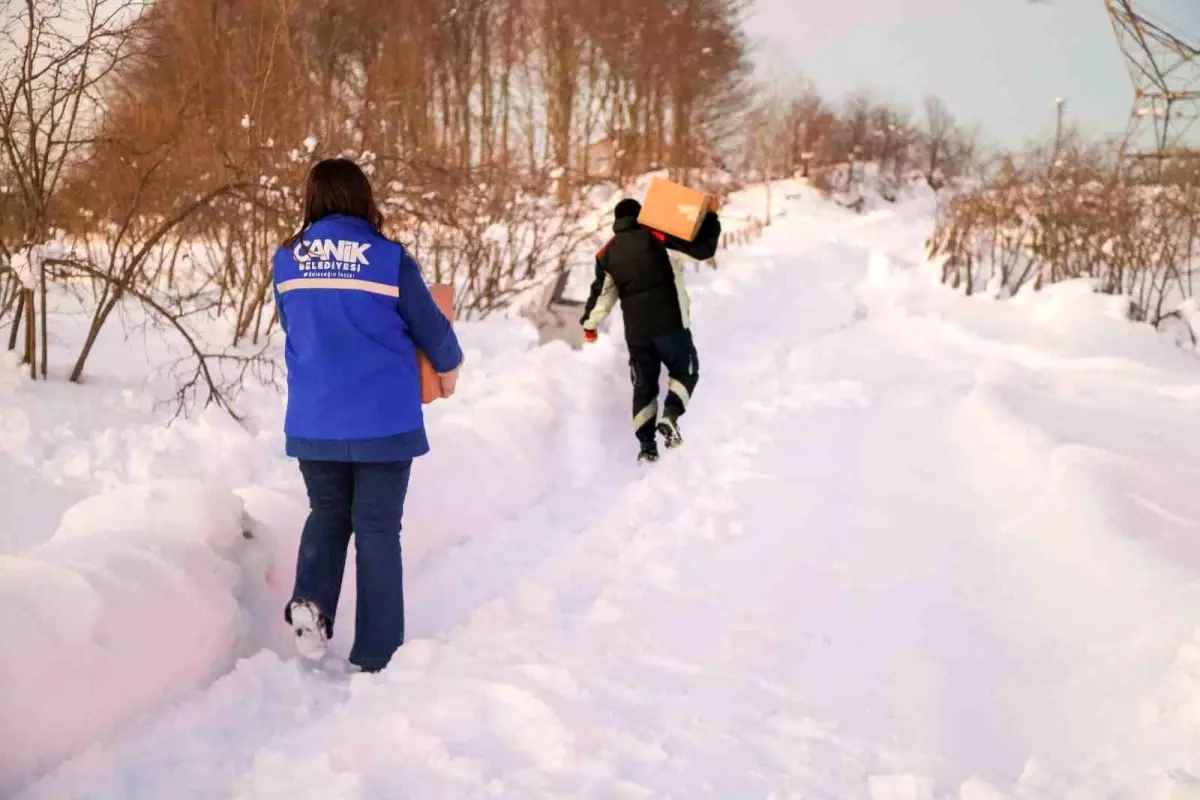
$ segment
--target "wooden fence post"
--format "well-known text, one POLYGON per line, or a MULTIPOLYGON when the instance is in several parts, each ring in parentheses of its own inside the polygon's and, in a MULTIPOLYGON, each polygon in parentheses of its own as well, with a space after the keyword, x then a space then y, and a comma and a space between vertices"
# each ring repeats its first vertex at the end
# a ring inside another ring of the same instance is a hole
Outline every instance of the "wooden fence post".
POLYGON ((40 367, 43 380, 48 380, 48 290, 46 276, 46 266, 43 260, 39 257, 39 265, 40 273, 38 277, 39 282, 41 313, 40 321, 41 347, 41 356, 40 367))
POLYGON ((30 377, 36 381, 37 375, 36 330, 36 318, 34 304, 35 293, 33 289, 25 289, 26 330, 26 361, 30 366, 30 377))

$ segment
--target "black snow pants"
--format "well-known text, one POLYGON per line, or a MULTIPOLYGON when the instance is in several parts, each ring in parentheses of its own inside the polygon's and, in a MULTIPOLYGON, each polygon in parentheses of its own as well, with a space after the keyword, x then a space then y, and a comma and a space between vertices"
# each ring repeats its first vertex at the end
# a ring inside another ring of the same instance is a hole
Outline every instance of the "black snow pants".
POLYGON ((642 446, 654 446, 658 413, 660 369, 665 366, 669 378, 668 391, 664 405, 664 415, 677 419, 684 414, 699 379, 699 363, 691 332, 684 329, 663 334, 644 342, 628 342, 631 377, 633 385, 633 413, 635 433, 642 446))

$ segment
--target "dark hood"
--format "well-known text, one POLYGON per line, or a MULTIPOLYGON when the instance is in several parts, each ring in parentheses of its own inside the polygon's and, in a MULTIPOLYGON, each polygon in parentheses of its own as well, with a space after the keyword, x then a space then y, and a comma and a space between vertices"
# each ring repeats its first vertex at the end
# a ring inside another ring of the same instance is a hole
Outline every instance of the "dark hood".
POLYGON ((637 217, 623 217, 615 220, 612 227, 613 233, 622 233, 638 229, 640 226, 637 217))

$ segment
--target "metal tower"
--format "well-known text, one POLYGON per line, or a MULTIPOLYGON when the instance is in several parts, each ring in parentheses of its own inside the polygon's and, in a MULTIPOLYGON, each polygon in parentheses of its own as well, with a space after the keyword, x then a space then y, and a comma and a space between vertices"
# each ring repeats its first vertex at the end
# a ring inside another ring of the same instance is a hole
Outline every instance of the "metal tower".
POLYGON ((1134 99, 1125 146, 1127 155, 1137 157, 1173 158, 1200 155, 1200 127, 1196 124, 1200 117, 1200 30, 1186 34, 1147 14, 1144 0, 1104 0, 1119 44, 1125 56, 1134 90, 1134 99))

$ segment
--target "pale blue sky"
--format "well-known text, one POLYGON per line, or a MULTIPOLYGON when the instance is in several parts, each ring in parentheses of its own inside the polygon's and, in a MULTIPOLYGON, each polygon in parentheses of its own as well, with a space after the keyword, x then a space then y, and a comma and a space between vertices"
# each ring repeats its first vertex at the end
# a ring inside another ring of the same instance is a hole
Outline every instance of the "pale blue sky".
MULTIPOLYGON (((1018 145, 1028 138, 1048 136, 1053 130, 1055 97, 1065 98, 1068 116, 1097 136, 1123 131, 1132 104, 1132 87, 1102 0, 916 0, 759 0, 748 25, 749 33, 770 51, 803 72, 826 94, 839 96, 861 85, 918 109, 925 93, 939 94, 963 121, 981 123, 986 137, 1000 145, 1018 145)), ((1150 10, 1181 28, 1200 34, 1200 0, 1142 0, 1150 10)))

